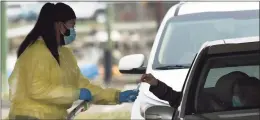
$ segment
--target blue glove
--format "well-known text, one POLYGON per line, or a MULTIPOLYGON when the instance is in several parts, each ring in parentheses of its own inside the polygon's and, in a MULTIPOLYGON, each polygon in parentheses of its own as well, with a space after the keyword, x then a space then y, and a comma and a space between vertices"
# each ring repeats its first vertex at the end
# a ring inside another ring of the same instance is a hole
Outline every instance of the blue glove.
POLYGON ((91 92, 87 89, 85 88, 81 88, 80 91, 79 99, 81 100, 85 100, 90 101, 92 100, 92 96, 91 92))
POLYGON ((120 103, 125 102, 134 102, 138 95, 139 91, 135 90, 126 90, 128 91, 120 92, 119 95, 119 101, 120 103))

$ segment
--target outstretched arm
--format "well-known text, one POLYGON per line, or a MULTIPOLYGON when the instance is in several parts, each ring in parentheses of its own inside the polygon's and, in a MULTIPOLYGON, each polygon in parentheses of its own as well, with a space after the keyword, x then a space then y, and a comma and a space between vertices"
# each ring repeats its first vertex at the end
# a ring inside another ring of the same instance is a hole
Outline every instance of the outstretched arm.
POLYGON ((172 88, 168 86, 164 83, 158 80, 158 84, 155 86, 150 86, 149 91, 151 92, 160 99, 167 101, 168 101, 171 107, 175 107, 173 106, 177 103, 181 96, 181 93, 179 92, 175 92, 177 91, 172 90, 172 88))
POLYGON ((101 86, 95 85, 91 83, 90 82, 90 81, 81 74, 80 74, 78 82, 79 88, 85 88, 91 91, 91 93, 93 96, 93 100, 92 102, 96 104, 118 104, 119 102, 119 95, 120 91, 115 89, 109 88, 102 88, 101 86))
POLYGON ((171 106, 174 107, 174 106, 179 99, 180 99, 181 95, 182 94, 173 90, 172 89, 172 88, 168 86, 164 83, 158 80, 151 74, 144 74, 141 79, 142 82, 146 82, 146 83, 150 84, 150 86, 149 91, 151 92, 160 99, 163 100, 168 101, 171 106))

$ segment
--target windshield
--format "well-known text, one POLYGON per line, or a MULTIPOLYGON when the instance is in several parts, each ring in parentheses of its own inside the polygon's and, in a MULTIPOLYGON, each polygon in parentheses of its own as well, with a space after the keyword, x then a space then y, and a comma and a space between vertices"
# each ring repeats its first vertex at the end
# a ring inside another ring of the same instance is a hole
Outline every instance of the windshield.
MULTIPOLYGON (((169 66, 188 66, 190 65, 195 55, 199 50, 202 44, 208 41, 233 38, 245 37, 254 36, 259 36, 259 10, 247 10, 245 11, 218 12, 210 12, 190 14, 184 15, 176 16, 168 20, 165 28, 163 31, 161 39, 156 52, 154 61, 153 65, 153 69, 159 69, 165 66, 170 69, 171 69, 169 66)), ((171 68, 174 69, 178 69, 175 67, 171 68)), ((184 68, 186 67, 179 67, 184 68)))

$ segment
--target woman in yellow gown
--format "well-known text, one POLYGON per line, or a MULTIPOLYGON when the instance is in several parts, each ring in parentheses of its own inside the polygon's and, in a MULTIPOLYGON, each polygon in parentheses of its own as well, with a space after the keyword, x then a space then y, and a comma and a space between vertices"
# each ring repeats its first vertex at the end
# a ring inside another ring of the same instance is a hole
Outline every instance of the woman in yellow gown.
POLYGON ((53 3, 46 3, 42 8, 37 21, 33 29, 27 36, 21 45, 18 50, 18 58, 16 62, 15 67, 9 79, 11 108, 10 107, 9 119, 19 119, 23 120, 28 119, 64 119, 67 115, 67 109, 69 109, 74 101, 79 100, 92 100, 93 103, 98 104, 119 104, 123 102, 133 102, 138 94, 139 93, 133 90, 129 90, 122 92, 111 88, 103 89, 102 87, 91 84, 81 73, 74 56, 70 49, 64 46, 75 40, 76 34, 74 27, 75 26, 76 16, 71 7, 63 3, 51 4, 53 3))

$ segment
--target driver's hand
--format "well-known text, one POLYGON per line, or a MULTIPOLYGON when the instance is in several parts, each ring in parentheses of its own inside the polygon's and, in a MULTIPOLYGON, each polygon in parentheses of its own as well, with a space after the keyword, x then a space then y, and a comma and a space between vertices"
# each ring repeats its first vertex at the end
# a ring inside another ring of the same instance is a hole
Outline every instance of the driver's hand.
POLYGON ((150 73, 148 74, 144 74, 141 78, 141 82, 145 82, 153 86, 156 86, 158 84, 158 80, 151 74, 150 73))

